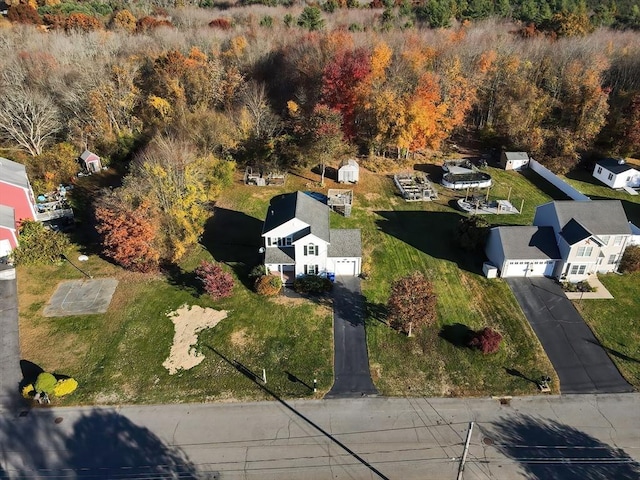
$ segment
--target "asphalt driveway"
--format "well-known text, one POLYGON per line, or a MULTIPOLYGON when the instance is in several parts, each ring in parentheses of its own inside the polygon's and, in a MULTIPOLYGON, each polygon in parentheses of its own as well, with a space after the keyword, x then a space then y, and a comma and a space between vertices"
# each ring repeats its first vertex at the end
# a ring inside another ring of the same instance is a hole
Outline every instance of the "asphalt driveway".
POLYGON ((20 367, 20 358, 18 324, 17 286, 15 276, 15 270, 0 265, 0 407, 13 405, 19 394, 19 383, 22 378, 20 367))
POLYGON ((361 292, 360 279, 356 277, 338 277, 333 287, 334 309, 334 385, 324 398, 345 398, 378 394, 370 375, 364 320, 363 296, 361 292))
POLYGON ((529 322, 540 341, 559 377, 562 394, 579 393, 608 393, 631 392, 632 388, 624 379, 573 305, 566 297, 561 288, 554 280, 544 277, 528 278, 505 278, 529 322))

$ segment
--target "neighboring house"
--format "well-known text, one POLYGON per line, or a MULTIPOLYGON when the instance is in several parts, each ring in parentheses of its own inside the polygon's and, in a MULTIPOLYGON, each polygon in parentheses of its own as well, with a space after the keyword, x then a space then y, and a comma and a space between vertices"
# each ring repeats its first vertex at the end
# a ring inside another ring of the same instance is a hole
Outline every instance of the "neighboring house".
POLYGON ((7 256, 18 244, 16 223, 15 220, 15 212, 13 208, 5 205, 0 205, 0 258, 7 256))
POLYGON ((492 228, 489 233, 486 248, 486 254, 491 263, 500 270, 501 277, 553 276, 557 265, 561 260, 553 228, 549 227, 527 226, 504 226, 492 228))
POLYGON ((598 272, 611 272, 616 270, 623 253, 631 238, 631 230, 620 200, 597 200, 587 202, 565 201, 554 201, 537 207, 532 227, 499 227, 491 229, 485 251, 491 262, 500 269, 502 277, 525 276, 550 276, 576 282, 584 279, 587 275, 598 272), (555 243, 555 249, 551 247, 551 234, 555 243))
POLYGON ((640 246, 640 228, 635 225, 631 222, 629 222, 630 227, 632 234, 628 244, 633 245, 640 246))
POLYGON ((89 173, 94 173, 99 172, 102 168, 100 157, 86 149, 79 157, 81 162, 82 167, 89 173))
POLYGON ((622 159, 607 158, 596 162, 593 173, 594 177, 613 189, 630 188, 636 188, 640 187, 640 172, 627 163, 622 159))
POLYGON ((327 205, 302 192, 298 191, 273 198, 269 206, 262 233, 265 247, 264 265, 270 272, 280 275, 284 283, 291 284, 296 277, 308 274, 325 275, 329 274, 355 276, 360 274, 362 251, 360 229, 330 229, 329 224, 330 209, 327 205))
POLYGON ((506 170, 518 170, 527 166, 530 160, 528 154, 525 152, 502 152, 500 160, 500 165, 506 170))
POLYGON ((14 217, 16 227, 20 221, 27 219, 34 221, 37 217, 36 203, 32 188, 28 179, 25 166, 4 158, 0 158, 0 203, 14 209, 15 213, 14 217))
POLYGON ((357 162, 353 159, 349 159, 341 164, 340 168, 338 170, 338 183, 357 183, 359 180, 359 166, 357 162))

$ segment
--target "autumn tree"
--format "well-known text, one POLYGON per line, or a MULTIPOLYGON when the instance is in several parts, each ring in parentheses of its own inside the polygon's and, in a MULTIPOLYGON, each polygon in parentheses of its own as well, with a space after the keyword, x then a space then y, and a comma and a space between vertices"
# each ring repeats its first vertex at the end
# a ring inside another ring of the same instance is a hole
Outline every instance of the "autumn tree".
POLYGON ((320 104, 315 107, 309 119, 309 142, 306 146, 310 157, 319 163, 321 170, 321 184, 324 184, 324 178, 327 165, 339 158, 348 151, 348 147, 344 140, 342 128, 342 120, 339 112, 331 109, 325 105, 320 104))
POLYGON ((34 191, 39 192, 49 192, 53 191, 61 184, 66 184, 70 183, 79 170, 78 157, 78 151, 73 145, 65 142, 56 144, 39 155, 28 160, 27 167, 29 175, 34 191))
POLYGON ((12 255, 16 264, 21 265, 44 265, 59 262, 63 254, 69 249, 70 245, 69 239, 64 233, 56 232, 44 226, 41 222, 26 220, 20 223, 19 232, 19 246, 13 250, 12 255))
POLYGON ((391 294, 387 305, 388 311, 388 318, 392 327, 410 334, 412 329, 418 329, 424 326, 432 325, 436 320, 437 316, 436 307, 437 298, 435 293, 433 284, 419 271, 398 279, 393 282, 391 288, 391 294))
POLYGON ((234 281, 232 275, 224 270, 219 263, 203 261, 195 270, 196 278, 202 282, 205 292, 211 296, 213 300, 217 300, 231 296, 234 285, 234 281))
POLYGON ((620 262, 619 269, 622 272, 628 273, 640 271, 640 246, 635 245, 631 245, 626 247, 626 248, 620 262))
POLYGON ((112 16, 109 23, 109 28, 116 30, 123 30, 132 33, 136 30, 136 24, 137 20, 135 16, 127 9, 123 9, 115 12, 112 16))
POLYGON ((484 354, 496 353, 499 349, 500 344, 502 340, 502 335, 498 332, 490 327, 485 327, 479 331, 473 333, 468 343, 469 347, 478 349, 484 354))
POLYGON ((101 242, 104 254, 126 269, 143 272, 149 272, 157 269, 160 261, 160 252, 156 246, 157 242, 158 226, 153 219, 153 211, 148 203, 142 203, 136 206, 127 205, 126 198, 121 192, 105 194, 100 200, 95 210, 96 228, 101 237, 101 242))

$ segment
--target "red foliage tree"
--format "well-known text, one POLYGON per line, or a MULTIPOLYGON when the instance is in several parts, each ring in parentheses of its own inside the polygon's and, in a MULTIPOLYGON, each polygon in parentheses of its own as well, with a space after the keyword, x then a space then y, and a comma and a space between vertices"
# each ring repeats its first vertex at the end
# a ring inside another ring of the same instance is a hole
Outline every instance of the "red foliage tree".
POLYGON ((410 328, 417 328, 430 325, 434 323, 437 317, 436 310, 436 305, 437 299, 432 282, 427 279, 421 272, 414 272, 413 274, 400 278, 392 283, 391 290, 391 295, 388 302, 388 318, 393 327, 408 333, 410 328))
POLYGON ((346 138, 352 139, 355 135, 355 112, 360 93, 359 88, 370 75, 371 71, 371 57, 365 49, 360 48, 353 50, 345 50, 338 52, 333 60, 327 64, 323 72, 322 91, 323 103, 334 109, 340 111, 343 117, 343 126, 346 138))
POLYGON ((8 8, 7 19, 12 22, 26 24, 32 24, 39 25, 43 23, 38 13, 35 8, 28 4, 24 3, 19 3, 8 8))
POLYGON ((234 281, 232 275, 224 270, 219 264, 212 262, 202 261, 199 267, 195 270, 196 276, 203 284, 205 291, 215 300, 231 296, 234 285, 234 281))
POLYGON ((481 330, 474 333, 468 344, 470 347, 479 349, 484 354, 494 353, 498 351, 503 336, 498 332, 489 327, 486 327, 481 330))
POLYGON ((168 20, 159 20, 150 16, 146 16, 139 19, 136 24, 136 31, 142 33, 161 27, 173 27, 172 23, 168 20))
POLYGON ((64 28, 67 32, 72 31, 80 31, 87 32, 92 31, 99 30, 103 29, 103 24, 96 18, 92 16, 81 13, 72 13, 66 20, 64 28))
POLYGON ((228 30, 232 28, 232 25, 231 21, 225 18, 217 18, 211 21, 210 21, 208 25, 212 28, 216 28, 222 30, 228 30))
POLYGON ((128 269, 143 272, 153 271, 158 268, 160 254, 154 245, 157 228, 146 216, 147 206, 142 206, 133 211, 115 202, 104 202, 104 204, 96 208, 95 215, 97 223, 96 229, 102 238, 103 253, 120 265, 128 269))

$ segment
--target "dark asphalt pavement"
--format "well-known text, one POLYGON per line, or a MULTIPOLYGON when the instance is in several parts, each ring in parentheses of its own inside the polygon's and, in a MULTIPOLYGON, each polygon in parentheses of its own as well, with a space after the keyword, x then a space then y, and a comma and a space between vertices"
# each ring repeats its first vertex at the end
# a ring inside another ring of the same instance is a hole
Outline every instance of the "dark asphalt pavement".
POLYGON ((333 289, 334 305, 334 385, 324 398, 340 398, 359 397, 367 395, 374 395, 378 393, 371 379, 368 358, 364 320, 364 308, 360 285, 360 279, 356 277, 338 277, 333 289))
POLYGON ((20 367, 20 358, 17 289, 14 269, 4 269, 0 270, 0 406, 13 405, 19 394, 19 383, 22 378, 20 367))
POLYGON ((554 280, 543 277, 529 278, 510 278, 506 280, 554 367, 560 379, 560 389, 563 394, 609 393, 632 392, 632 388, 624 379, 571 302, 564 294, 561 288, 554 280))

